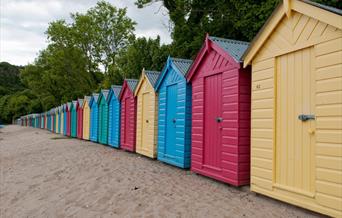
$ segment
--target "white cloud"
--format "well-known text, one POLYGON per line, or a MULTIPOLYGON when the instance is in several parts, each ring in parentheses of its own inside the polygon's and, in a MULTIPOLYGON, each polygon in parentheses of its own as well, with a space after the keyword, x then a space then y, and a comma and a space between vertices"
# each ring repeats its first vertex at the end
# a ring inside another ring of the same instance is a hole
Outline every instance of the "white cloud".
MULTIPOLYGON (((0 27, 0 61, 6 61, 18 65, 24 65, 28 63, 33 62, 38 52, 46 47, 46 35, 44 34, 50 22, 57 19, 70 19, 70 13, 80 12, 84 12, 88 9, 96 4, 97 0, 0 0, 0 14, 1 18, 0 27)), ((136 35, 139 37, 143 36, 148 37, 155 38, 160 35, 162 43, 171 43, 170 34, 167 27, 169 20, 166 9, 159 3, 154 4, 143 9, 138 9, 134 4, 134 0, 107 0, 117 7, 127 7, 127 15, 137 22, 136 31, 136 35)))

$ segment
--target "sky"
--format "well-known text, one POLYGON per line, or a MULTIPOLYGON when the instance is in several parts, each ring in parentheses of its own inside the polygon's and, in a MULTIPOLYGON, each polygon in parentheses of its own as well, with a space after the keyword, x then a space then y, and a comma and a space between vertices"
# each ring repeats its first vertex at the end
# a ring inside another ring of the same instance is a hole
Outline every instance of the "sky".
MULTIPOLYGON (((45 33, 48 26, 49 22, 59 19, 64 19, 70 22, 70 13, 81 12, 85 12, 91 7, 96 5, 97 0, 0 0, 0 62, 5 61, 15 65, 25 65, 33 62, 39 51, 43 49, 47 46, 47 41, 45 33)), ((169 19, 166 8, 162 6, 161 2, 157 2, 142 9, 138 9, 134 4, 135 0, 106 0, 118 8, 127 7, 127 16, 137 22, 135 33, 137 37, 142 36, 154 38, 160 35, 162 43, 169 44, 171 41, 170 33, 168 29, 169 19)))

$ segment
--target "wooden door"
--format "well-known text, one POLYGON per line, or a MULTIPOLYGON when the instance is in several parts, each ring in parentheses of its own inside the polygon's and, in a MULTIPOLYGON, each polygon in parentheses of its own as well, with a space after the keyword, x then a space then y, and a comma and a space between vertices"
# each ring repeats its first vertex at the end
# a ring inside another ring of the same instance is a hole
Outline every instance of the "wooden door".
POLYGON ((149 97, 150 93, 148 92, 142 94, 142 110, 141 131, 141 147, 140 149, 144 150, 148 147, 148 143, 149 135, 151 131, 150 128, 150 124, 151 120, 149 118, 149 97))
POLYGON ((124 131, 124 143, 126 146, 128 142, 129 144, 129 132, 134 131, 130 129, 130 98, 128 97, 127 96, 124 100, 124 122, 125 126, 124 131))
POLYGON ((288 54, 281 56, 277 58, 277 103, 276 126, 276 169, 275 182, 279 187, 290 191, 313 196, 314 188, 314 160, 315 122, 314 118, 315 110, 315 78, 313 68, 313 48, 307 48, 288 54), (303 115, 313 116, 307 120, 303 119, 303 115))
POLYGON ((204 147, 203 151, 204 153, 203 157, 204 159, 203 164, 208 167, 214 170, 221 170, 221 158, 222 146, 221 139, 222 135, 221 131, 222 119, 222 74, 220 73, 210 76, 204 78, 204 127, 204 147))
POLYGON ((175 157, 177 153, 176 146, 176 127, 177 119, 176 121, 177 109, 177 84, 175 84, 167 87, 167 97, 166 102, 167 100, 166 107, 166 127, 165 131, 166 135, 165 139, 165 151, 166 155, 173 157, 175 157))

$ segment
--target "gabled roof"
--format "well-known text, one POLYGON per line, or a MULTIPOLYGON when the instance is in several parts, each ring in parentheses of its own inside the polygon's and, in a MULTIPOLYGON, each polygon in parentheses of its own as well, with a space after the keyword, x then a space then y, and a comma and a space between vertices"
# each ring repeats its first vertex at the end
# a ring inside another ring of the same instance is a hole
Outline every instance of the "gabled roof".
POLYGON ((158 78, 159 78, 160 72, 156 71, 152 71, 146 70, 144 71, 147 78, 152 86, 154 87, 156 82, 157 82, 158 78))
POLYGON ((63 107, 63 111, 66 111, 67 105, 68 104, 63 104, 62 107, 63 107))
POLYGON ((72 106, 72 102, 68 102, 67 105, 68 110, 70 110, 71 106, 72 106))
POLYGON ((111 87, 111 93, 112 91, 116 98, 118 98, 119 97, 122 87, 123 86, 113 85, 111 87))
POLYGON ((155 71, 151 71, 143 69, 139 80, 137 85, 134 91, 134 94, 136 97, 143 83, 145 77, 146 77, 148 82, 152 87, 154 89, 155 89, 155 85, 158 80, 160 73, 161 72, 155 71))
POLYGON ((134 79, 125 79, 125 81, 126 81, 128 86, 131 90, 133 93, 138 83, 138 80, 134 79))
POLYGON ((234 58, 236 62, 242 62, 242 56, 247 49, 249 45, 249 43, 247 42, 229 39, 221 38, 217 37, 209 36, 209 39, 215 43, 222 48, 234 58))
POLYGON ((235 40, 209 36, 208 33, 206 36, 202 47, 198 53, 193 63, 187 73, 186 76, 187 81, 190 81, 200 65, 200 64, 207 54, 209 52, 213 49, 222 56, 230 60, 231 64, 240 67, 242 62, 242 58, 243 53, 247 50, 249 43, 247 42, 235 40))
POLYGON ((83 108, 85 103, 86 104, 87 103, 89 107, 90 99, 91 101, 91 96, 84 96, 83 105, 82 106, 83 108))
POLYGON ((177 66, 177 68, 181 74, 182 73, 185 76, 190 68, 190 67, 193 62, 192 60, 186 59, 174 58, 170 57, 171 62, 173 63, 176 68, 177 66))
POLYGON ((291 16, 291 12, 292 10, 328 24, 342 30, 342 25, 341 18, 342 10, 335 8, 316 3, 309 0, 283 0, 277 7, 273 12, 259 31, 252 41, 250 45, 241 58, 244 60, 244 67, 250 64, 254 57, 262 47, 274 30, 282 20, 285 15, 289 17, 291 16))
POLYGON ((81 99, 78 99, 78 103, 79 107, 83 108, 83 101, 85 100, 81 99))
POLYGON ((109 91, 108 89, 102 89, 99 97, 101 96, 105 97, 104 98, 106 102, 108 97, 109 91))
POLYGON ((94 101, 97 105, 98 101, 99 95, 98 93, 93 93, 91 97, 91 99, 89 103, 90 108, 93 103, 94 101))
POLYGON ((185 78, 185 77, 193 62, 192 60, 187 59, 173 58, 169 56, 163 69, 155 85, 155 90, 157 91, 159 88, 169 69, 171 65, 177 71, 185 78))
POLYGON ((126 87, 132 92, 133 96, 136 88, 136 85, 137 87, 139 81, 135 79, 125 79, 118 98, 119 99, 121 100, 122 97, 125 89, 126 87))
POLYGON ((72 103, 73 103, 73 107, 76 108, 77 108, 77 104, 79 102, 77 100, 73 100, 72 103))

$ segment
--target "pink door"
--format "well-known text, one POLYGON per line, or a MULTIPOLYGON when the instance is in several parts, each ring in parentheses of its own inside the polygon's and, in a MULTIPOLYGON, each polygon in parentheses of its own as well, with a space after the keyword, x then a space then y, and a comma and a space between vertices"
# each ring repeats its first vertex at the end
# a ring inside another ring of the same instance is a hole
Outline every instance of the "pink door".
POLYGON ((209 76, 204 78, 204 115, 204 147, 203 151, 204 153, 203 158, 203 162, 204 166, 209 168, 213 170, 220 170, 221 166, 222 142, 221 143, 222 135, 222 121, 223 123, 222 114, 222 73, 209 76))
POLYGON ((124 142, 125 145, 126 147, 129 142, 129 133, 132 131, 129 122, 130 124, 130 118, 129 120, 130 114, 130 103, 129 105, 130 98, 128 97, 127 96, 124 100, 124 104, 125 110, 124 115, 125 113, 125 129, 124 133, 125 131, 124 142))

